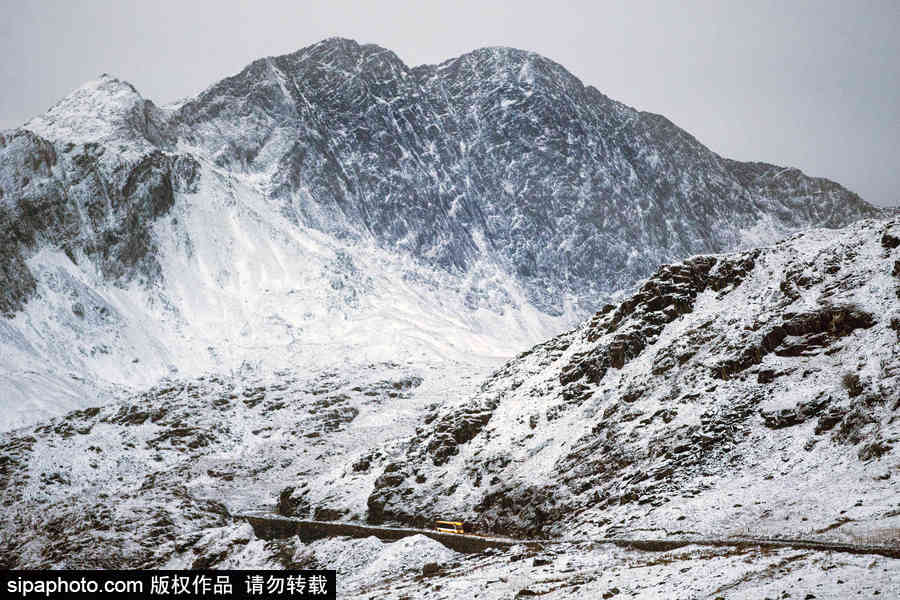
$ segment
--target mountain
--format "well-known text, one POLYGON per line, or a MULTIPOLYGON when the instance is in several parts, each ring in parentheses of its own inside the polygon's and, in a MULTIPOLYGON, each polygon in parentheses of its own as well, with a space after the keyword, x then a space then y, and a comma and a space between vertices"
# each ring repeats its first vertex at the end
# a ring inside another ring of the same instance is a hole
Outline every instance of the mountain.
POLYGON ((387 49, 333 38, 286 56, 261 59, 180 104, 158 107, 127 83, 106 75, 67 96, 46 113, 0 136, 0 381, 5 409, 0 425, 6 429, 145 389, 167 376, 230 372, 249 362, 273 369, 306 363, 312 370, 347 361, 359 365, 395 360, 493 364, 576 323, 662 264, 700 252, 717 252, 768 243, 795 229, 839 226, 881 213, 838 184, 785 168, 723 159, 664 118, 613 101, 544 57, 518 50, 488 47, 439 64, 409 68, 387 49))
POLYGON ((281 210, 292 219, 341 236, 371 235, 381 246, 398 247, 447 269, 467 269, 475 257, 490 252, 522 282, 535 306, 558 315, 569 296, 583 306, 595 306, 603 294, 629 286, 666 260, 739 245, 766 217, 784 230, 813 226, 840 227, 852 219, 877 214, 868 205, 836 184, 803 176, 799 171, 757 163, 741 163, 720 158, 662 116, 635 111, 586 86, 560 66, 538 55, 506 48, 485 48, 438 65, 408 68, 391 51, 338 38, 289 55, 260 60, 182 105, 177 113, 182 139, 231 172, 266 175, 281 210))
POLYGON ((229 375, 170 379, 118 403, 71 412, 0 436, 0 568, 337 568, 339 597, 502 598, 530 595, 556 597, 807 597, 893 597, 900 589, 896 557, 728 543, 732 535, 895 545, 900 525, 900 418, 900 219, 887 220, 864 220, 844 229, 808 231, 768 247, 738 253, 697 256, 658 268, 638 289, 567 332, 535 346, 486 376, 475 372, 461 386, 446 365, 375 363, 353 370, 335 368, 311 374, 305 367, 266 373, 250 366, 229 375), (473 554, 459 554, 420 534, 387 544, 375 538, 262 539, 236 515, 259 509, 307 518, 416 524, 453 516, 489 532, 554 540, 473 554), (598 542, 600 536, 723 540, 722 545, 633 549, 598 542))
POLYGON ((613 536, 638 530, 661 537, 690 533, 724 537, 749 532, 763 537, 828 535, 851 541, 870 539, 896 543, 900 517, 900 417, 900 220, 863 221, 839 232, 819 230, 796 235, 773 246, 735 254, 699 256, 659 268, 631 297, 606 307, 578 327, 526 351, 493 373, 474 396, 442 405, 425 418, 401 458, 386 463, 367 501, 369 521, 419 523, 438 515, 453 515, 484 530, 524 536, 613 536))

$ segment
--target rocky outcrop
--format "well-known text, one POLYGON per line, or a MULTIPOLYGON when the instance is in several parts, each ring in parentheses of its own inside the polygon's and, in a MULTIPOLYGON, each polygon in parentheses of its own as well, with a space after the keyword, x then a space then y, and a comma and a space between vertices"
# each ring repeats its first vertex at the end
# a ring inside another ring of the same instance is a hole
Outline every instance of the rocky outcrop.
MULTIPOLYGON (((678 265, 665 265, 641 287, 638 293, 622 303, 606 320, 592 321, 587 335, 589 340, 596 340, 607 334, 613 334, 607 345, 597 346, 588 352, 574 355, 568 365, 562 368, 559 381, 564 385, 583 378, 594 384, 600 383, 608 368, 621 369, 628 361, 637 356, 649 345, 653 343, 666 325, 682 315, 691 312, 696 295, 706 288, 708 274, 716 263, 716 259, 711 257, 699 257, 678 265)), ((720 269, 726 273, 732 273, 729 266, 720 269)), ((720 275, 718 281, 722 281, 724 276, 720 275)))
POLYGON ((882 247, 888 250, 896 249, 900 244, 900 228, 896 224, 887 225, 882 233, 881 242, 882 247))
POLYGON ((18 311, 34 292, 35 280, 25 261, 35 252, 46 247, 64 252, 74 263, 84 258, 94 261, 105 276, 112 280, 125 282, 137 279, 147 282, 158 281, 159 273, 151 231, 153 222, 172 208, 176 192, 194 191, 199 167, 194 159, 153 150, 136 159, 112 158, 113 166, 107 163, 115 152, 95 143, 56 145, 27 130, 16 130, 0 137, 0 228, 5 233, 0 242, 0 309, 7 317, 18 311))
POLYGON ((738 356, 725 359, 713 367, 713 374, 722 379, 727 379, 753 366, 761 363, 766 355, 771 353, 784 357, 809 356, 829 350, 835 341, 861 328, 866 329, 872 327, 876 321, 874 316, 852 305, 830 306, 811 312, 799 313, 787 312, 782 315, 782 323, 767 328, 758 338, 758 343, 751 343, 740 350, 738 356))

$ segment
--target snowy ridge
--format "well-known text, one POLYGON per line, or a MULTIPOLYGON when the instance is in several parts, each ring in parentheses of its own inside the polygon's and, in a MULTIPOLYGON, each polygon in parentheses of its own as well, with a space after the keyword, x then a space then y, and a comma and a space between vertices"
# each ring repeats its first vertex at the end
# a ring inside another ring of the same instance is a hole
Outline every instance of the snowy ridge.
POLYGON ((45 112, 29 121, 21 127, 51 141, 72 144, 98 143, 103 144, 117 143, 129 147, 138 152, 146 152, 165 144, 167 113, 154 105, 152 101, 145 100, 131 84, 103 73, 98 79, 86 83, 45 112))
POLYGON ((445 405, 427 417, 401 460, 386 467, 368 501, 369 520, 417 523, 448 513, 492 531, 599 536, 645 531, 656 535, 825 535, 844 540, 875 539, 896 543, 900 514, 897 495, 900 393, 900 222, 863 221, 840 232, 816 231, 797 235, 774 246, 736 255, 694 257, 680 264, 664 266, 619 306, 611 305, 574 330, 525 352, 491 376, 474 397, 445 405))

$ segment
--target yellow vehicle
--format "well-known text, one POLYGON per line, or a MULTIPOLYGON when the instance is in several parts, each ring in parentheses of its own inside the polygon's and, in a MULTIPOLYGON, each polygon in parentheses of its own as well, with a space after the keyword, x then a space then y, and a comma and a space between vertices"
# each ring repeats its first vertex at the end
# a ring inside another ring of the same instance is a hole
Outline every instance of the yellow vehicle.
POLYGON ((452 521, 436 521, 435 526, 435 530, 439 532, 461 534, 466 533, 466 529, 464 523, 452 521))

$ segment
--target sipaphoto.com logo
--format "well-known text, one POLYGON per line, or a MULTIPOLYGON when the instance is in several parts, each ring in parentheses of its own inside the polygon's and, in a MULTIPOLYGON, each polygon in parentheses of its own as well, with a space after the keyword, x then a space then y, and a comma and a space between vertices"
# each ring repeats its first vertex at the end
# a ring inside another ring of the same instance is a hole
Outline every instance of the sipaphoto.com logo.
POLYGON ((83 595, 87 598, 97 594, 105 600, 125 599, 130 600, 155 599, 199 599, 258 598, 262 600, 336 600, 336 570, 277 570, 124 570, 0 571, 0 590, 6 589, 8 597, 29 598, 73 598, 83 595))
POLYGON ((104 578, 99 581, 95 578, 89 578, 83 575, 79 577, 74 577, 70 574, 53 577, 44 572, 40 578, 28 575, 21 576, 8 580, 6 587, 8 593, 22 597, 37 595, 48 597, 60 595, 109 593, 130 594, 139 594, 143 592, 143 582, 139 580, 134 580, 114 578, 104 578))

